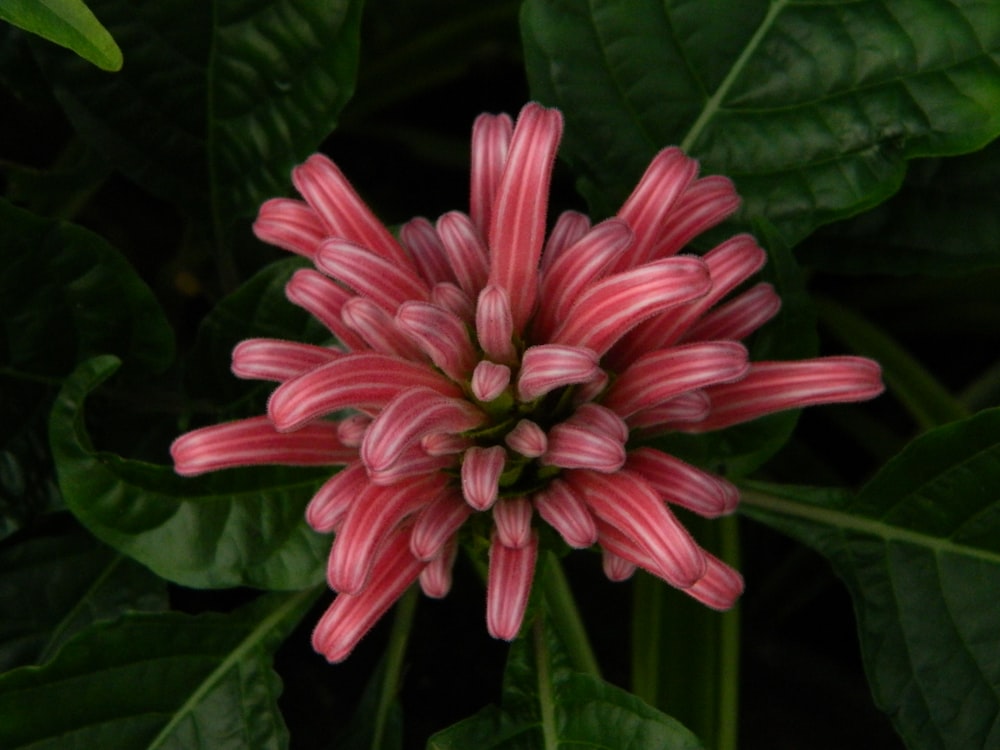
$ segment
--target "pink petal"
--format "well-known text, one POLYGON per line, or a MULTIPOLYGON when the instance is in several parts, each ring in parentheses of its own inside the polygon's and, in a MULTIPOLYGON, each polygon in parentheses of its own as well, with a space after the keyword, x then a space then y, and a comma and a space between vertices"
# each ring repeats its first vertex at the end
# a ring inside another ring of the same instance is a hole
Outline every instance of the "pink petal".
MULTIPOLYGON (((614 553, 649 569, 676 587, 685 588, 691 585, 704 574, 706 567, 705 554, 649 485, 637 476, 623 472, 609 476, 591 471, 578 471, 567 474, 569 488, 584 501, 599 521, 617 530, 636 545, 649 558, 651 568, 639 559, 633 559, 619 549, 609 548, 614 553)), ((601 539, 608 535, 598 523, 601 539)))
POLYGON ((546 338, 568 314, 581 292, 595 280, 632 242, 633 236, 629 226, 619 219, 612 218, 598 225, 561 254, 544 272, 541 279, 540 298, 545 302, 539 309, 533 324, 533 331, 541 338, 546 338))
POLYGON ((505 365, 496 364, 487 360, 482 360, 475 366, 470 385, 471 390, 476 399, 484 403, 492 402, 503 394, 510 383, 511 374, 510 368, 505 365))
POLYGON ((322 242, 315 258, 316 266, 328 275, 350 287, 360 294, 370 298, 377 304, 388 310, 394 310, 406 300, 426 300, 429 296, 429 287, 411 266, 403 266, 382 258, 367 249, 342 239, 334 238, 322 242))
POLYGON ((439 599, 445 597, 450 590, 452 582, 452 571, 457 551, 457 544, 451 543, 447 547, 444 553, 431 560, 421 572, 419 578, 421 588, 425 595, 431 598, 439 599))
POLYGON ((405 359, 422 360, 424 356, 419 349, 396 325, 394 318, 381 307, 371 300, 363 297, 355 297, 344 303, 341 314, 344 324, 361 338, 369 348, 382 353, 396 355, 405 359))
POLYGON ((455 281, 443 246, 435 228, 426 218, 418 217, 403 224, 399 231, 402 242, 411 253, 420 276, 429 284, 455 281))
POLYGON ((314 154, 304 163, 294 169, 292 175, 294 185, 320 217, 329 230, 328 234, 345 239, 369 249, 377 255, 398 265, 413 268, 413 263, 405 251, 366 205, 334 163, 322 154, 314 154))
POLYGON ((633 563, 611 552, 606 548, 602 548, 602 564, 603 570, 607 578, 613 582, 622 582, 629 579, 634 573, 637 566, 633 563))
POLYGON ((548 450, 548 437, 539 425, 530 420, 522 419, 506 434, 504 439, 507 446, 520 455, 530 458, 542 456, 548 450))
POLYGON ((651 257, 662 258, 676 254, 693 238, 719 224, 739 208, 741 201, 731 181, 726 177, 714 175, 695 180, 676 203, 667 223, 663 228, 651 257))
POLYGON ((397 395, 375 419, 367 433, 360 452, 362 459, 371 471, 379 471, 387 469, 397 460, 408 445, 431 433, 460 433, 480 426, 487 420, 484 414, 467 401, 443 396, 438 392, 418 385, 397 395))
POLYGON ((431 389, 440 395, 461 396, 460 388, 426 365, 386 354, 370 353, 349 354, 278 386, 268 401, 268 412, 277 429, 284 431, 293 430, 321 416, 346 408, 375 410, 383 408, 400 393, 415 386, 431 389))
POLYGON ((405 302, 396 313, 396 325, 415 342, 434 364, 453 380, 462 381, 468 378, 476 362, 476 356, 466 324, 453 313, 443 308, 424 302, 405 302))
POLYGON ((337 429, 335 423, 317 423, 306 425, 296 432, 286 433, 277 432, 267 417, 262 416, 195 429, 177 438, 170 448, 177 474, 191 476, 226 468, 266 464, 307 465, 331 465, 346 464, 356 457, 358 451, 341 445, 337 439, 337 429))
POLYGON ((319 245, 326 236, 326 229, 323 223, 313 210, 303 202, 284 198, 276 198, 264 202, 259 209, 258 216, 253 225, 254 234, 262 241, 311 259, 317 251, 319 245))
POLYGON ((545 244, 540 262, 540 269, 545 273, 565 250, 572 246, 590 230, 591 223, 589 217, 577 211, 568 210, 563 212, 558 216, 545 244))
POLYGON ((510 641, 516 637, 522 623, 528 600, 537 557, 538 537, 532 534, 531 543, 519 548, 509 548, 500 543, 495 535, 491 544, 487 592, 487 629, 494 638, 510 641))
POLYGON ((605 434, 609 437, 622 443, 626 442, 629 436, 629 429, 626 423, 616 412, 603 405, 594 403, 584 403, 578 407, 574 413, 567 421, 573 424, 605 434))
POLYGON ((597 530, 592 516, 584 503, 572 493, 563 480, 555 479, 544 489, 532 496, 533 503, 540 516, 559 533, 569 546, 582 549, 592 546, 597 540, 597 530))
POLYGON ((724 611, 732 608, 743 591, 744 587, 742 576, 735 570, 711 554, 706 552, 707 569, 704 575, 690 587, 682 590, 687 594, 691 596, 701 603, 718 611, 724 611))
POLYGON ((232 356, 232 372, 238 377, 248 379, 257 379, 281 382, 292 379, 346 355, 341 351, 330 348, 277 339, 256 338, 243 341, 234 348, 232 356))
POLYGON ((437 231, 450 264, 453 276, 458 285, 465 293, 474 298, 485 284, 489 273, 488 252, 482 238, 469 217, 457 210, 442 215, 437 222, 437 231))
POLYGON ((753 287, 724 305, 716 308, 707 314, 684 334, 684 340, 694 340, 727 339, 738 340, 746 338, 770 320, 781 310, 781 299, 770 284, 762 283, 753 287))
POLYGON ((400 525, 403 520, 431 502, 440 491, 444 480, 439 476, 435 475, 409 484, 386 487, 368 485, 352 505, 334 541, 328 562, 327 577, 330 587, 339 592, 356 595, 365 587, 383 543, 393 529, 400 525))
POLYGON ((689 257, 677 257, 644 265, 635 269, 608 277, 591 287, 581 295, 568 316, 552 337, 552 343, 589 348, 602 355, 626 332, 646 318, 673 306, 696 298, 706 293, 711 288, 711 280, 706 266, 700 259, 689 257))
POLYGON ((626 465, 628 470, 640 476, 667 502, 684 507, 702 516, 711 518, 732 513, 736 508, 740 497, 738 489, 729 482, 692 466, 674 457, 652 448, 642 447, 629 453, 626 465))
POLYGON ((522 356, 521 368, 517 384, 518 397, 522 402, 533 401, 560 387, 572 384, 587 382, 596 378, 600 373, 597 354, 591 349, 555 344, 544 344, 527 348, 522 356))
POLYGON ((403 450, 392 464, 386 467, 376 469, 368 468, 368 475, 373 484, 384 486, 392 485, 409 480, 431 474, 436 474, 446 470, 452 470, 458 462, 455 455, 430 455, 422 448, 423 438, 410 444, 403 450))
POLYGON ((471 440, 465 436, 443 433, 433 433, 424 436, 419 442, 420 447, 430 456, 447 456, 462 453, 471 446, 471 440))
POLYGON ((530 103, 522 109, 514 129, 508 157, 494 203, 488 236, 491 253, 489 283, 507 291, 511 298, 515 332, 521 333, 535 305, 537 294, 537 272, 544 238, 550 179, 557 147, 562 133, 562 116, 557 110, 546 109, 535 103, 530 103))
POLYGON ((661 151, 653 158, 633 192, 618 211, 618 216, 627 222, 635 234, 635 243, 628 253, 619 257, 613 269, 618 272, 649 262, 655 258, 654 250, 678 199, 697 175, 699 164, 675 146, 661 151))
POLYGON ((341 314, 344 304, 355 295, 317 271, 310 269, 301 269, 293 274, 285 289, 287 298, 293 303, 306 310, 323 323, 346 348, 352 350, 364 350, 369 348, 362 338, 352 329, 344 324, 341 314))
POLYGON ((533 513, 531 503, 523 497, 502 499, 493 505, 492 511, 496 532, 496 538, 503 546, 511 548, 522 548, 533 540, 531 522, 533 513))
POLYGON ((603 400, 604 405, 626 418, 638 411, 658 405, 687 391, 713 384, 735 380, 745 375, 749 368, 748 354, 744 346, 736 342, 720 341, 679 346, 649 353, 638 358, 621 375, 611 387, 603 400))
POLYGON ((702 421, 682 428, 690 432, 700 432, 717 429, 752 420, 769 413, 819 404, 852 402, 871 399, 884 391, 879 364, 871 360, 859 357, 843 356, 788 362, 756 362, 752 364, 749 374, 740 381, 709 387, 708 393, 712 403, 711 413, 702 421))
POLYGON ((333 476, 323 484, 307 505, 305 516, 310 527, 321 533, 327 533, 337 530, 355 501, 370 484, 363 464, 359 461, 355 461, 333 476))
POLYGON ((697 390, 684 393, 669 400, 633 414, 627 418, 627 423, 632 430, 644 429, 648 434, 659 434, 667 430, 698 422, 706 418, 711 409, 711 401, 704 391, 697 390))
POLYGON ((502 446, 493 446, 489 447, 472 447, 465 452, 461 470, 461 482, 463 496, 470 507, 480 511, 485 510, 493 505, 497 499, 499 478, 503 471, 506 459, 506 452, 502 446))
POLYGON ((433 303, 452 312, 464 321, 471 321, 474 317, 474 301, 455 284, 446 282, 439 282, 431 289, 431 299, 433 303))
POLYGON ((473 127, 471 157, 470 214, 479 234, 485 237, 489 227, 496 195, 507 159, 513 128, 512 118, 505 114, 498 115, 482 114, 475 121, 473 127))
POLYGON ((355 448, 359 448, 363 439, 364 435, 372 421, 371 417, 364 414, 353 414, 340 419, 337 422, 338 427, 337 434, 343 445, 355 448))
POLYGON ((566 469, 589 469, 605 473, 616 472, 623 466, 626 456, 623 442, 601 431, 579 424, 568 421, 556 425, 549 430, 548 437, 548 449, 540 460, 543 465, 556 466, 566 469))
POLYGON ((490 285, 483 289, 478 298, 476 312, 476 330, 479 343, 486 355, 498 363, 513 364, 516 360, 516 353, 513 345, 514 321, 509 297, 506 291, 498 286, 490 285))
POLYGON ((323 655, 332 663, 340 662, 347 658, 360 640, 403 593, 418 577, 425 564, 415 559, 409 551, 406 529, 402 529, 390 535, 380 552, 371 574, 369 585, 357 595, 338 595, 331 606, 321 618, 312 635, 312 643, 315 650, 323 655))
POLYGON ((413 555, 419 559, 429 561, 441 555, 446 546, 474 510, 455 493, 446 490, 420 511, 416 518, 410 538, 410 548, 413 555))

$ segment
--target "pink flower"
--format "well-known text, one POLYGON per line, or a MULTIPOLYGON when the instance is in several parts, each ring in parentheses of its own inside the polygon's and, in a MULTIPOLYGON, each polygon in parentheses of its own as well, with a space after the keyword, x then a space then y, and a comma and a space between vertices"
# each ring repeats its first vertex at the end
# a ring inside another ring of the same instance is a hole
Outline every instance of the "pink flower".
POLYGON ((337 343, 327 347, 264 339, 242 342, 233 353, 237 376, 278 381, 265 416, 199 429, 178 438, 171 449, 178 473, 186 475, 256 463, 345 466, 318 491, 307 509, 307 521, 321 533, 335 532, 327 578, 338 595, 314 631, 313 645, 331 661, 343 660, 377 619, 415 580, 433 598, 446 594, 460 534, 470 516, 488 513, 492 521, 486 623, 492 636, 510 640, 518 634, 527 605, 543 521, 573 547, 601 546, 608 577, 622 581, 638 565, 713 608, 728 609, 743 590, 739 574, 699 547, 670 509, 676 505, 710 518, 734 511, 739 497, 733 484, 648 446, 643 439, 670 431, 701 432, 740 423, 779 410, 872 398, 883 390, 878 364, 858 357, 750 363, 742 340, 778 312, 779 298, 767 283, 734 292, 765 263, 765 252, 747 234, 733 237, 702 256, 679 254, 691 238, 723 221, 739 204, 731 182, 721 177, 697 177, 698 164, 674 147, 660 152, 616 216, 595 226, 575 211, 561 214, 546 240, 547 193, 562 124, 560 112, 529 103, 514 124, 507 115, 478 117, 472 132, 471 212, 407 222, 396 238, 377 220, 333 163, 317 154, 293 171, 293 181, 305 201, 278 199, 264 203, 254 227, 259 238, 311 259, 318 270, 299 270, 287 284, 287 297, 326 324, 337 343))

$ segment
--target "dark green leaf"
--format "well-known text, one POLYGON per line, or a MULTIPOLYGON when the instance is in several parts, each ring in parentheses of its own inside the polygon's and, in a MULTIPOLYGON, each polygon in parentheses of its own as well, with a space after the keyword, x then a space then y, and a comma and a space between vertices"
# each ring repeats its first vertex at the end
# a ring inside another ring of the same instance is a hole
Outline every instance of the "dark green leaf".
POLYGON ((870 212, 824 229, 802 248, 800 256, 805 263, 823 270, 841 273, 953 275, 1000 267, 1000 146, 1000 141, 995 141, 982 151, 968 156, 923 161, 913 165, 899 194, 870 212))
POLYGON ((193 587, 226 587, 244 585, 283 590, 300 589, 321 581, 330 540, 310 530, 304 520, 304 506, 318 485, 320 472, 279 467, 215 473, 198 479, 181 479, 169 467, 129 460, 93 449, 84 424, 84 400, 117 368, 115 359, 106 356, 83 364, 66 383, 53 409, 50 426, 50 439, 66 504, 91 532, 116 549, 141 562, 166 579, 193 587))
POLYGON ((229 615, 210 614, 190 616, 177 613, 133 615, 91 627, 66 644, 53 661, 41 668, 21 668, 0 676, 0 746, 12 750, 92 750, 96 748, 206 750, 282 750, 289 741, 276 701, 281 685, 271 666, 273 653, 312 602, 315 590, 293 594, 269 596, 229 615))
POLYGON ((644 750, 651 747, 666 750, 699 750, 703 744, 679 723, 626 692, 597 678, 570 671, 568 656, 554 631, 540 614, 525 638, 513 644, 504 681, 503 710, 490 707, 431 738, 427 747, 431 750, 515 750, 573 748, 616 750, 644 750))
POLYGON ((608 214, 623 200, 651 157, 661 147, 676 142, 700 159, 706 172, 731 175, 745 199, 744 216, 769 218, 790 246, 820 225, 873 207, 897 190, 910 158, 968 152, 981 147, 1000 133, 1000 36, 995 5, 974 0, 879 0, 816 3, 787 0, 540 0, 522 5, 522 28, 528 72, 534 97, 562 108, 567 118, 565 151, 591 204, 608 214))
POLYGON ((129 62, 118 77, 99 76, 73 60, 40 47, 36 51, 59 99, 79 134, 136 182, 152 192, 184 208, 220 240, 237 218, 252 214, 263 199, 287 191, 290 168, 315 149, 334 126, 337 115, 353 91, 361 0, 181 0, 137 3, 124 0, 93 0, 92 4, 121 45, 129 62))
POLYGON ((81 0, 5 0, 0 6, 0 18, 55 43, 68 48, 105 71, 116 71, 122 68, 122 54, 114 40, 81 0))
POLYGON ((747 514, 796 537, 824 554, 847 584, 855 603, 865 664, 877 704, 886 711, 911 749, 984 748, 1000 744, 1000 726, 994 720, 1000 708, 1000 676, 995 655, 1000 651, 1000 611, 991 601, 1000 584, 1000 409, 993 409, 924 434, 893 460, 855 497, 843 492, 787 487, 754 486, 743 494, 747 514))
POLYGON ((0 672, 19 666, 46 662, 70 637, 97 621, 111 619, 126 611, 166 609, 166 585, 146 569, 104 545, 67 518, 62 518, 36 531, 29 537, 11 539, 0 548, 0 672))

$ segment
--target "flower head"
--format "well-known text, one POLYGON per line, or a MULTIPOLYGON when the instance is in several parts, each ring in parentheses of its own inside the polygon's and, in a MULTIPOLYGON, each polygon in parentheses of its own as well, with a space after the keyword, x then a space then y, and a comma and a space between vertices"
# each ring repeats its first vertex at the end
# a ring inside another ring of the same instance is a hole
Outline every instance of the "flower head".
POLYGON ((728 609, 743 590, 740 575, 697 545, 671 509, 676 505, 710 518, 732 512, 739 498, 734 485, 642 442, 667 431, 696 432, 718 429, 778 410, 870 398, 883 391, 879 367, 867 358, 835 357, 793 362, 750 362, 742 340, 775 315, 781 301, 767 283, 734 293, 765 263, 765 253, 748 234, 735 236, 700 257, 680 252, 693 237, 725 220, 739 205, 732 183, 721 177, 698 177, 698 164, 675 147, 660 151, 616 216, 593 226, 581 213, 564 212, 546 238, 547 190, 563 123, 560 112, 529 103, 517 117, 481 115, 473 127, 470 213, 450 212, 433 224, 421 217, 404 224, 397 239, 376 219, 333 162, 314 155, 292 173, 304 201, 277 199, 265 203, 253 228, 260 239, 309 258, 316 267, 292 275, 286 296, 326 324, 337 343, 324 347, 267 339, 246 340, 233 351, 233 371, 241 377, 278 381, 265 416, 194 430, 175 441, 171 452, 181 475, 257 463, 344 466, 321 487, 308 506, 306 519, 317 531, 335 533, 328 566, 328 584, 339 593, 313 633, 313 645, 331 661, 343 660, 384 611, 416 580, 432 598, 447 594, 460 531, 474 514, 492 521, 486 613, 489 632, 502 640, 515 638, 524 616, 538 550, 537 525, 547 523, 573 548, 600 546, 607 576, 621 581, 640 566, 712 608, 728 609))

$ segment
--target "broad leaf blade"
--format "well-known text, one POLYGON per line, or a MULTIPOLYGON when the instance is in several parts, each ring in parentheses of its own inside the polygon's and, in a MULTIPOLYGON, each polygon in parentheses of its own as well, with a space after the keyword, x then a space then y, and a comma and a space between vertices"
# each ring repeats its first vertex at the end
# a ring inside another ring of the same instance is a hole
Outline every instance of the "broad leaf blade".
POLYGON ((1000 588, 1000 409, 993 409, 924 434, 892 461, 854 499, 846 493, 812 491, 801 488, 762 487, 745 492, 746 513, 800 539, 827 556, 852 593, 858 617, 863 656, 877 704, 886 711, 911 749, 990 747, 1000 743, 1000 671, 995 656, 1000 648, 1000 609, 991 605, 993 593, 1000 588))
POLYGON ((325 472, 282 468, 220 472, 194 480, 178 477, 170 467, 129 460, 93 449, 84 424, 84 400, 117 368, 114 358, 100 357, 82 365, 66 383, 51 414, 50 436, 61 488, 68 508, 99 538, 171 581, 201 589, 244 585, 277 590, 300 589, 320 581, 330 541, 309 529, 304 520, 304 508, 325 472))
POLYGON ((271 668, 272 653, 306 610, 316 592, 310 591, 287 595, 271 595, 229 615, 188 616, 177 613, 129 616, 90 628, 67 644, 53 661, 41 668, 22 668, 0 676, 0 746, 11 749, 56 750, 101 748, 212 750, 280 750, 288 746, 287 732, 276 703, 281 683, 271 668))
POLYGON ((127 611, 158 611, 167 607, 166 585, 148 570, 104 545, 74 523, 66 524, 66 518, 39 530, 32 537, 9 540, 0 550, 0 672, 14 667, 45 662, 71 637, 96 621, 111 619, 127 611), (24 592, 36 592, 36 596, 26 596, 24 592))
POLYGON ((612 213, 658 148, 677 142, 701 160, 704 171, 732 176, 745 200, 744 216, 768 218, 791 246, 818 226, 876 205, 898 189, 908 158, 968 152, 981 147, 1000 132, 1000 30, 993 5, 972 0, 868 0, 851 3, 801 3, 790 0, 710 0, 659 2, 655 0, 541 0, 523 4, 522 27, 529 78, 534 96, 548 104, 562 107, 567 117, 565 151, 590 202, 603 213, 612 213))
POLYGON ((121 51, 109 33, 81 0, 5 0, 0 6, 0 18, 55 43, 68 48, 105 71, 117 71, 121 69, 123 60, 121 51))

